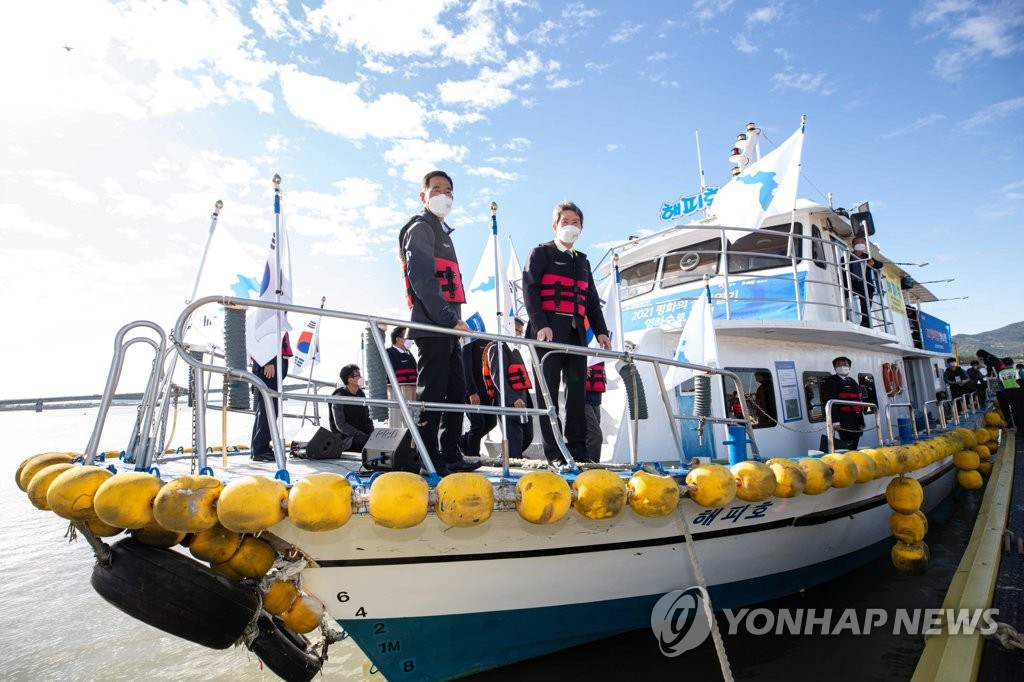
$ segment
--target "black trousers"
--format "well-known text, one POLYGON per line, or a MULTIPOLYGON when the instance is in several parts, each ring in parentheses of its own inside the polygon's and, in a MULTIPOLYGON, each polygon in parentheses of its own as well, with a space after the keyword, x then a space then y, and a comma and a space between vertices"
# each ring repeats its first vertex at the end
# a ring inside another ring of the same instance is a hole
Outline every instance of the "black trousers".
MULTIPOLYGON (((417 389, 417 399, 421 401, 455 404, 465 404, 466 389, 461 350, 458 337, 429 337, 415 339, 419 350, 417 389)), ((430 456, 436 458, 441 454, 444 462, 453 462, 462 459, 458 447, 458 439, 462 431, 463 411, 424 411, 420 416, 419 431, 430 456)))
MULTIPOLYGON (((251 455, 264 455, 272 453, 271 444, 271 436, 266 407, 261 393, 256 390, 256 397, 255 416, 251 439, 251 455)), ((272 390, 277 390, 279 385, 277 374, 272 378, 267 378, 263 373, 263 367, 253 361, 250 370, 272 390)), ((287 376, 289 362, 287 358, 282 358, 282 368, 283 376, 287 376)), ((277 398, 273 399, 275 414, 280 410, 280 402, 277 398)), ((275 358, 271 363, 277 363, 275 358)))
MULTIPOLYGON (((468 413, 470 427, 464 436, 465 453, 469 456, 480 456, 481 441, 495 426, 498 421, 498 416, 493 414, 486 414, 468 413)), ((480 405, 495 405, 495 399, 485 395, 480 398, 480 405)))
MULTIPOLYGON (((572 355, 537 349, 546 385, 558 412, 559 389, 564 378, 566 393, 564 424, 564 435, 569 452, 576 461, 589 461, 586 449, 586 417, 584 409, 586 366, 586 357, 581 355, 572 355)), ((545 456, 549 462, 561 463, 563 458, 557 445, 556 438, 549 419, 541 416, 540 421, 541 433, 545 456)), ((537 394, 538 407, 543 408, 547 407, 538 381, 537 394)))

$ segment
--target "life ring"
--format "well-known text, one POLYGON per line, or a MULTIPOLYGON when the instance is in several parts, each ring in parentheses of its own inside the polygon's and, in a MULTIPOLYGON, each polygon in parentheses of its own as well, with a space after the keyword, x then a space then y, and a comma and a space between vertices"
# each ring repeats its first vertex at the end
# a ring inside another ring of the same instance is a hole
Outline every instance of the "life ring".
POLYGON ((303 636, 287 629, 280 618, 263 611, 257 621, 258 633, 254 639, 246 645, 270 670, 287 682, 308 682, 320 672, 323 662, 320 658, 307 652, 309 641, 303 636))
POLYGON ((107 601, 132 617, 171 634, 213 649, 226 649, 239 640, 260 609, 260 597, 256 590, 231 580, 194 560, 176 551, 146 545, 132 538, 127 538, 111 546, 109 562, 98 561, 94 567, 91 579, 92 586, 107 601))
POLYGON ((883 363, 882 368, 882 374, 885 391, 888 397, 892 398, 901 393, 904 388, 904 382, 902 373, 898 363, 883 363))

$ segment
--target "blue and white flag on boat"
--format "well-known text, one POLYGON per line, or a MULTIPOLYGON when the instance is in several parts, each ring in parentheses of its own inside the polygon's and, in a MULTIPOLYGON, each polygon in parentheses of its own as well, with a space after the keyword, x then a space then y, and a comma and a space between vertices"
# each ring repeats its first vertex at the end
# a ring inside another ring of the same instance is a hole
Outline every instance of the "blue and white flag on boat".
MULTIPOLYGON (((260 282, 259 300, 287 304, 292 303, 291 261, 288 237, 283 217, 280 223, 280 254, 277 250, 276 235, 272 236, 268 255, 260 282), (280 261, 280 271, 276 265, 280 261)), ((260 364, 265 364, 277 355, 281 348, 282 343, 277 331, 283 333, 291 330, 286 313, 265 309, 254 309, 247 313, 247 349, 250 356, 260 364)))
POLYGON ((500 259, 500 253, 495 257, 496 237, 492 234, 488 239, 480 262, 466 292, 467 303, 463 307, 464 318, 468 326, 475 331, 509 335, 514 335, 514 322, 515 308, 511 290, 506 275, 506 271, 495 272, 496 259, 500 259), (502 313, 502 330, 498 329, 497 309, 500 304, 502 313))
POLYGON ((760 159, 748 165, 726 185, 719 189, 710 210, 717 218, 717 224, 729 227, 758 229, 766 216, 790 211, 795 207, 805 126, 801 125, 799 129, 779 147, 760 159))
MULTIPOLYGON (((710 289, 705 287, 704 291, 699 295, 686 319, 674 357, 678 361, 718 368, 718 353, 716 337, 714 330, 710 289)), ((673 388, 691 378, 695 372, 691 369, 672 366, 665 375, 666 388, 673 388)))

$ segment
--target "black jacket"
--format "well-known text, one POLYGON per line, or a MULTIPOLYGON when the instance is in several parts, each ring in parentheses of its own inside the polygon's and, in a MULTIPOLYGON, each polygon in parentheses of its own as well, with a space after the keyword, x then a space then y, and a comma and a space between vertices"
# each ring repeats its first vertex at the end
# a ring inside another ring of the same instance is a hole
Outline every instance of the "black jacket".
MULTIPOLYGON (((405 230, 399 246, 406 263, 406 271, 413 294, 410 321, 450 328, 454 328, 461 318, 461 305, 447 302, 442 294, 441 287, 436 277, 435 258, 435 243, 440 240, 438 245, 450 260, 458 261, 450 234, 452 230, 441 223, 435 215, 425 210, 405 230)), ((438 333, 409 329, 408 335, 411 339, 444 336, 438 333)))

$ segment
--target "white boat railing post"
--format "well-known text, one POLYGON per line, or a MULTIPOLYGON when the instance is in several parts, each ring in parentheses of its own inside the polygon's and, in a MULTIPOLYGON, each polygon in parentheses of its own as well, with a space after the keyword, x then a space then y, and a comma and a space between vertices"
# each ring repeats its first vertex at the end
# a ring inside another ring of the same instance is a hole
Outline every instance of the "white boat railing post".
POLYGON ((938 414, 940 423, 943 430, 946 430, 945 418, 940 409, 938 409, 937 400, 929 400, 924 403, 923 407, 925 415, 925 423, 927 434, 931 437, 931 426, 929 417, 928 406, 931 405, 936 405, 936 411, 938 414))
POLYGON ((539 357, 534 344, 528 342, 532 363, 536 369, 535 373, 542 397, 546 404, 546 417, 541 415, 541 419, 548 418, 550 427, 554 433, 554 440, 567 464, 574 469, 576 464, 564 441, 562 424, 560 414, 557 408, 557 403, 553 402, 545 377, 543 366, 543 362, 550 358, 554 351, 548 351, 542 361, 539 357))
POLYGON ((903 403, 889 403, 885 409, 887 423, 890 443, 895 444, 895 440, 893 432, 893 421, 891 415, 892 408, 906 408, 910 416, 910 423, 915 441, 919 438, 913 411, 913 405, 908 402, 903 403))
MULTIPOLYGON (((829 449, 829 453, 835 453, 834 436, 834 431, 832 415, 832 407, 836 405, 857 406, 864 408, 878 408, 874 403, 859 401, 852 401, 836 399, 830 399, 825 406, 824 413, 826 417, 826 431, 829 449)), ((886 406, 890 442, 893 439, 891 419, 888 419, 888 412, 889 408, 897 405, 910 407, 910 403, 902 404, 895 404, 891 403, 886 406)), ((881 412, 878 412, 879 418, 876 418, 876 423, 874 429, 877 433, 879 443, 880 447, 882 444, 881 419, 880 421, 881 412)), ((913 431, 915 440, 919 439, 915 425, 913 431)))
MULTIPOLYGON (((682 438, 679 426, 676 419, 676 414, 671 404, 665 384, 661 369, 661 364, 658 362, 653 362, 654 372, 658 382, 659 391, 661 395, 673 436, 673 442, 675 443, 681 465, 686 466, 685 453, 682 444, 682 438)), ((634 460, 633 465, 637 464, 634 460)))
POLYGON ((727 321, 731 319, 730 296, 730 286, 727 245, 728 243, 724 226, 720 230, 720 259, 724 285, 724 296, 726 316, 727 321))

